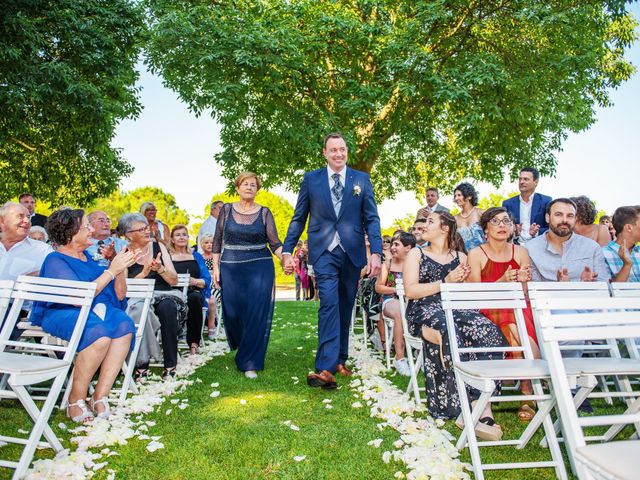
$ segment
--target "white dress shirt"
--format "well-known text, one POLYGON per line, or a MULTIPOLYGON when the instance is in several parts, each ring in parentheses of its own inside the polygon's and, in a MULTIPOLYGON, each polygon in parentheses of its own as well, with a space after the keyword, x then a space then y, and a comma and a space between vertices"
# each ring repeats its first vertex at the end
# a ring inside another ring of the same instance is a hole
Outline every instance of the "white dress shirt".
MULTIPOLYGON (((343 187, 343 195, 341 201, 343 200, 346 192, 346 166, 344 166, 340 172, 336 172, 331 169, 329 165, 327 165, 327 171, 329 182, 330 196, 335 206, 335 199, 331 190, 334 187, 335 183, 333 176, 336 173, 340 175, 340 181, 343 187)), ((330 252, 338 246, 341 248, 343 248, 341 244, 339 235, 337 230, 331 243, 327 249, 330 252)), ((339 211, 341 203, 337 205, 337 210, 339 211)))
POLYGON ((519 238, 520 243, 522 244, 532 239, 532 236, 530 235, 531 217, 531 213, 533 201, 535 196, 535 191, 531 196, 528 202, 525 202, 520 195, 520 224, 522 225, 521 232, 519 238))
POLYGON ((38 273, 46 256, 54 250, 50 245, 43 242, 26 237, 23 241, 19 242, 14 245, 7 251, 3 243, 0 241, 0 279, 7 280, 16 280, 18 276, 27 274, 38 273))

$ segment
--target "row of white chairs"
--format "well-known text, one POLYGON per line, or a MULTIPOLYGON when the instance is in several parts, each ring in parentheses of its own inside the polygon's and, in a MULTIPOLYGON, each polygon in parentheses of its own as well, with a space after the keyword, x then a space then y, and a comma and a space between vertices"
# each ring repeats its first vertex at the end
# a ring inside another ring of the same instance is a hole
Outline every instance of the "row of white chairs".
MULTIPOLYGON (((82 282, 26 276, 21 276, 16 282, 0 281, 0 318, 4 318, 9 302, 13 302, 0 334, 0 373, 2 377, 0 397, 18 399, 35 423, 28 439, 4 436, 0 436, 1 441, 26 445, 18 462, 0 460, 0 466, 15 468, 14 478, 21 478, 27 470, 37 446, 54 448, 56 452, 62 450, 61 444, 48 426, 48 420, 68 376, 68 383, 61 405, 63 409, 66 405, 73 376, 69 374, 95 293, 96 284, 92 282, 82 282), (12 341, 10 337, 19 318, 24 301, 46 301, 52 303, 80 306, 78 317, 70 340, 57 342, 47 341, 49 337, 41 329, 21 321, 18 327, 27 328, 27 334, 12 341), (36 386, 53 379, 51 387, 41 388, 36 386), (44 400, 43 407, 39 410, 33 400, 44 400), (33 342, 33 337, 39 337, 45 341, 33 342), (43 434, 48 442, 39 442, 43 434), (33 395, 44 390, 44 395, 33 395)), ((136 336, 133 350, 122 366, 123 379, 121 387, 113 392, 118 398, 119 403, 123 403, 129 392, 136 393, 137 389, 132 379, 135 363, 141 344, 154 290, 154 281, 145 279, 127 279, 127 299, 142 299, 141 319, 136 328, 136 336)))
MULTIPOLYGON (((543 283, 529 282, 528 287, 543 359, 534 358, 528 341, 521 346, 484 349, 458 347, 452 311, 468 309, 508 309, 514 312, 519 338, 528 338, 523 315, 527 298, 520 283, 471 283, 442 285, 442 304, 445 311, 455 373, 465 427, 456 445, 459 450, 468 446, 476 479, 483 479, 485 470, 552 467, 558 479, 567 477, 556 433, 559 425, 553 426, 551 412, 557 410, 571 466, 580 478, 621 478, 640 469, 640 452, 640 441, 611 442, 627 424, 633 424, 640 434, 640 392, 632 390, 629 377, 640 375, 640 362, 634 339, 640 336, 640 315, 631 310, 640 310, 640 286, 631 284, 612 284, 610 292, 608 283, 543 283), (475 426, 488 403, 533 400, 538 402, 538 411, 518 439, 480 442, 475 435, 475 426), (539 462, 482 463, 479 447, 510 445, 522 450, 541 426, 544 431, 544 445, 549 447, 552 460, 539 462), (626 406, 625 414, 583 418, 577 418, 576 409, 586 397, 620 398, 626 406), (599 344, 587 348, 605 357, 562 359, 561 351, 573 348, 558 344, 562 340, 595 341, 599 344), (497 381, 531 380, 533 395, 494 395, 497 381), (465 354, 482 351, 520 352, 522 359, 465 361, 465 354), (629 452, 629 459, 614 465, 600 462, 611 450, 629 452), (612 425, 604 435, 585 436, 582 429, 594 425, 612 425), (603 392, 594 393, 596 378, 616 378, 616 391, 609 391, 606 381, 600 382, 603 392), (477 388, 482 394, 471 410, 466 386, 477 388), (618 348, 618 340, 625 340, 631 358, 623 358, 618 348), (546 393, 541 381, 549 382, 550 392, 546 393), (579 392, 573 397, 571 391, 577 387, 579 392), (593 440, 607 443, 585 444, 593 440)), ((410 336, 406 319, 403 287, 401 281, 398 290, 400 299, 405 341, 411 370, 411 379, 408 390, 417 402, 422 401, 417 376, 422 366, 422 339, 410 336)))

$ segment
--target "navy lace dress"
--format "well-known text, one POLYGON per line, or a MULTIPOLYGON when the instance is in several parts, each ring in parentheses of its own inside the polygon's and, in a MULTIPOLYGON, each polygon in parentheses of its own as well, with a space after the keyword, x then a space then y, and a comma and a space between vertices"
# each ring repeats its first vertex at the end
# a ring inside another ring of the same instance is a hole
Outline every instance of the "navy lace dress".
POLYGON ((272 253, 282 245, 278 237, 273 215, 268 208, 262 207, 256 212, 245 214, 239 212, 230 204, 225 204, 219 216, 213 244, 213 254, 222 253, 220 263, 220 280, 223 315, 227 337, 231 349, 237 349, 235 360, 238 368, 243 371, 264 369, 264 362, 271 329, 275 294, 275 274, 272 253))

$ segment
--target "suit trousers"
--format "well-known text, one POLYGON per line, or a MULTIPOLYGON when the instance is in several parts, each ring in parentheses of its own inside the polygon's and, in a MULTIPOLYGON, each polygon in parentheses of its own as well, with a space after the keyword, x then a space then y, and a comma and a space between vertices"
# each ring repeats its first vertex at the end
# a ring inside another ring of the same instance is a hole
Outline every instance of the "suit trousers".
POLYGON ((319 291, 320 307, 318 313, 318 345, 315 364, 316 371, 327 370, 335 374, 337 363, 345 364, 348 357, 348 345, 350 330, 350 325, 361 268, 354 265, 341 247, 337 246, 331 252, 327 251, 323 252, 313 266, 316 278, 317 287, 319 291))

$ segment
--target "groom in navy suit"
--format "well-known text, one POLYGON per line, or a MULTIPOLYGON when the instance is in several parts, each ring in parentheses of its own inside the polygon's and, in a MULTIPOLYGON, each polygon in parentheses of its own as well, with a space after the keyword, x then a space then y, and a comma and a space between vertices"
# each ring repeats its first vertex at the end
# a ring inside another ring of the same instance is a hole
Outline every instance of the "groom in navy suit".
POLYGON ((309 218, 308 233, 309 254, 308 263, 313 265, 320 299, 320 307, 318 313, 318 345, 315 363, 315 373, 310 373, 307 378, 308 385, 328 389, 337 388, 335 373, 350 377, 351 373, 346 366, 351 316, 361 270, 366 264, 369 277, 377 276, 380 271, 382 247, 379 219, 371 181, 367 174, 347 167, 348 151, 346 143, 341 134, 335 133, 325 137, 323 154, 327 161, 326 167, 305 174, 300 189, 296 206, 283 247, 283 265, 285 273, 292 274, 295 264, 291 254, 309 218), (367 259, 365 241, 365 230, 369 237, 371 256, 367 259))

